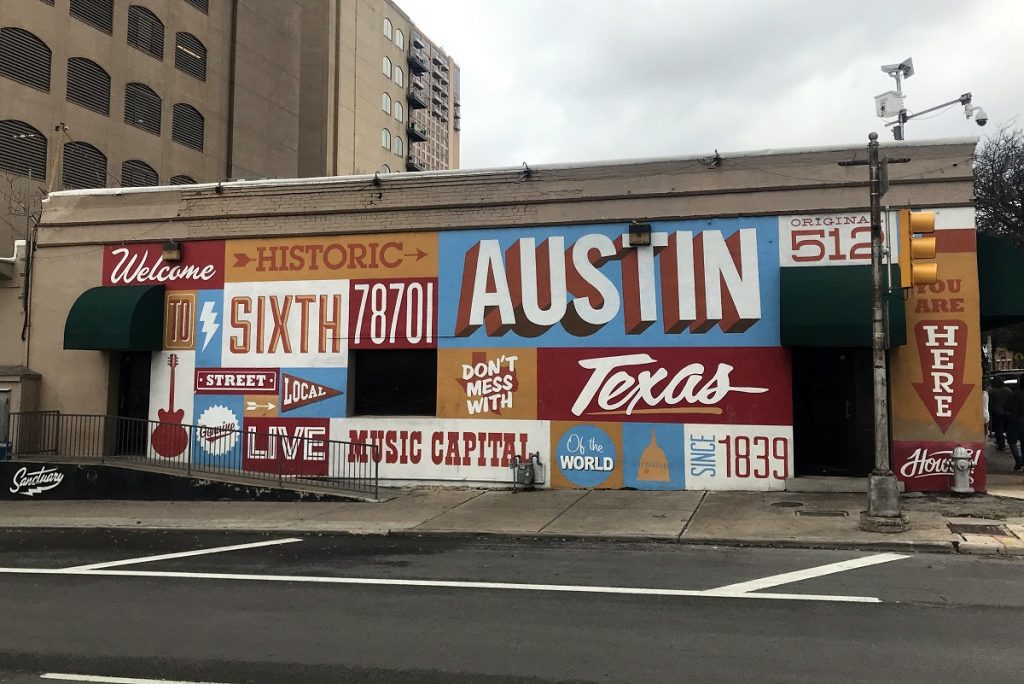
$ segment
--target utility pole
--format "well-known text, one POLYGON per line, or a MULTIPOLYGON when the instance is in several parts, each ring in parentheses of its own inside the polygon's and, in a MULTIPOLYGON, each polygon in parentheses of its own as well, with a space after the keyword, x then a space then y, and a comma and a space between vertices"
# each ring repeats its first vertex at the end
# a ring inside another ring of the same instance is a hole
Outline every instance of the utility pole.
MULTIPOLYGON (((909 529, 909 521, 902 511, 897 479, 890 467, 888 403, 886 300, 888 289, 882 279, 883 257, 881 209, 881 197, 887 191, 888 163, 908 162, 905 158, 880 160, 878 134, 872 131, 869 135, 868 154, 871 233, 872 309, 872 341, 874 436, 874 450, 875 464, 868 480, 868 505, 861 517, 860 526, 863 530, 881 532, 901 532, 909 529)), ((843 161, 839 166, 863 166, 865 161, 843 161)))
POLYGON ((909 529, 909 521, 902 512, 897 480, 890 467, 888 404, 887 352, 883 283, 882 278, 882 237, 881 204, 882 190, 878 135, 873 131, 869 136, 869 158, 872 282, 872 334, 875 466, 869 477, 867 510, 862 513, 860 527, 868 531, 901 532, 909 529))

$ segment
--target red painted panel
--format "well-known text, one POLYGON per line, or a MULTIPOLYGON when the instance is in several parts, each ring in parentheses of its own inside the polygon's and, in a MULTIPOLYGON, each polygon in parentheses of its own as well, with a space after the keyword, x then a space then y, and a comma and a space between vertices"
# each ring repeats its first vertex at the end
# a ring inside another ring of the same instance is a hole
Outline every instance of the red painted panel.
POLYGON ((163 285, 170 290, 221 289, 224 282, 224 240, 182 242, 182 260, 177 262, 165 262, 162 257, 162 243, 148 243, 105 246, 103 260, 103 284, 108 286, 135 285, 163 285))
POLYGON ((953 423, 974 387, 963 380, 966 374, 968 323, 958 320, 929 320, 917 322, 914 329, 921 367, 922 382, 912 384, 925 406, 941 431, 945 433, 953 423))
POLYGON ((349 348, 437 348, 437 336, 438 284, 436 278, 395 278, 384 280, 351 280, 349 292, 349 348))
MULTIPOLYGON (((953 485, 953 477, 949 466, 949 462, 953 449, 961 444, 950 442, 913 441, 894 441, 892 458, 893 468, 897 476, 905 485, 906 491, 950 491, 953 485)), ((968 443, 962 445, 969 450, 975 465, 971 478, 974 491, 983 492, 986 488, 986 472, 985 445, 981 443, 968 443)))
POLYGON ((194 390, 196 394, 238 395, 259 395, 263 394, 278 395, 278 370, 273 368, 199 368, 195 372, 195 379, 194 390))
POLYGON ((288 475, 327 476, 330 453, 330 423, 329 419, 264 417, 264 418, 245 418, 245 450, 243 456, 243 470, 248 471, 288 475))
POLYGON ((791 357, 785 348, 644 348, 538 349, 538 418, 554 420, 779 425, 792 425, 791 357))

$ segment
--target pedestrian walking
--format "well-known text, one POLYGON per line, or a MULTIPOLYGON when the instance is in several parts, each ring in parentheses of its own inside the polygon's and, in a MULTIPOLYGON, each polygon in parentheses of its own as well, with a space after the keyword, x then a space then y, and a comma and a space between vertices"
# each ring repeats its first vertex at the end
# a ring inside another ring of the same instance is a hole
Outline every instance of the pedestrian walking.
POLYGON ((984 431, 985 436, 987 437, 989 433, 990 421, 989 396, 987 383, 985 385, 982 394, 982 408, 984 431))
POLYGON ((991 428, 996 441, 997 451, 1005 451, 1008 426, 1008 415, 1007 404, 1013 394, 1013 390, 1006 386, 1001 378, 997 377, 992 380, 992 387, 989 393, 989 411, 991 419, 991 428))
POLYGON ((1019 379, 1016 387, 1012 390, 1010 398, 1006 403, 1007 419, 1007 438, 1014 461, 1014 471, 1024 470, 1024 456, 1021 449, 1021 440, 1024 440, 1024 374, 1019 379))

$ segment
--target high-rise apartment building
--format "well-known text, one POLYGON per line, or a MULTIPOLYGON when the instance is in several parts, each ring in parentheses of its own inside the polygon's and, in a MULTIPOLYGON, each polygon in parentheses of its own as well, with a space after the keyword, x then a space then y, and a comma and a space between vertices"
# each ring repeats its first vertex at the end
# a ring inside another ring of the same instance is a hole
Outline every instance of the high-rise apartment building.
POLYGON ((335 175, 448 169, 458 167, 460 118, 459 67, 441 48, 425 36, 404 12, 388 0, 302 0, 302 99, 300 135, 300 176, 335 175))
POLYGON ((458 168, 459 107, 458 66, 390 0, 1 0, 0 5, 0 366, 19 362, 23 262, 12 256, 15 242, 29 237, 31 220, 46 192, 63 189, 186 184, 244 178, 341 175, 458 168))

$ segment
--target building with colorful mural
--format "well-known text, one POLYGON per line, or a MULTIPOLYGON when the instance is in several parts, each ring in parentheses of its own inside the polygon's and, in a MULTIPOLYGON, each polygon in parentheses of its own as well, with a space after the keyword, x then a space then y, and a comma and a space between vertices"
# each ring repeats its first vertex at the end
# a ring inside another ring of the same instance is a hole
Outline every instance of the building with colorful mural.
MULTIPOLYGON (((57 193, 46 202, 32 277, 31 367, 42 375, 38 407, 73 413, 110 413, 199 428, 184 438, 150 435, 155 459, 180 457, 256 471, 284 463, 284 474, 326 474, 332 455, 309 447, 308 437, 375 445, 382 480, 398 483, 509 484, 512 460, 537 458, 545 486, 583 488, 784 490, 809 477, 864 477, 871 466, 869 224, 865 171, 837 166, 864 149, 852 147, 726 155, 714 164, 695 158, 419 174, 384 180, 368 177, 246 182, 178 188, 57 193), (179 250, 167 261, 167 240, 179 250)), ((903 292, 896 287, 889 300, 893 467, 909 491, 949 488, 942 460, 959 444, 976 453, 975 488, 984 490, 979 304, 970 161, 974 140, 893 145, 911 159, 891 181, 886 232, 893 239, 898 208, 930 209, 937 212, 939 283, 903 292)))

